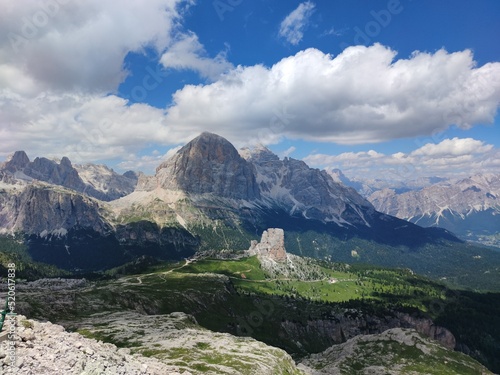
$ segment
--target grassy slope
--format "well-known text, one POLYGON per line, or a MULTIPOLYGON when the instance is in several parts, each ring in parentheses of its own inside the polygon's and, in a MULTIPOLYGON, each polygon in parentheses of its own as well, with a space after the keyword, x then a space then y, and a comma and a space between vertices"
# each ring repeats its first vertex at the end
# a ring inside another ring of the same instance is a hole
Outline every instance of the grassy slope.
POLYGON ((135 298, 143 305, 155 301, 156 309, 153 313, 168 313, 176 311, 183 311, 194 315, 202 326, 217 331, 223 331, 241 335, 248 335, 298 355, 323 350, 332 343, 320 340, 304 340, 302 349, 295 344, 277 336, 277 329, 283 319, 305 324, 312 319, 328 319, 332 312, 355 308, 367 314, 383 316, 394 310, 410 312, 421 311, 425 315, 440 321, 472 349, 478 349, 483 355, 477 357, 487 364, 497 366, 493 352, 499 341, 500 334, 496 332, 500 327, 497 317, 500 313, 500 305, 486 311, 477 311, 472 304, 472 297, 500 301, 500 295, 458 292, 443 285, 414 274, 408 270, 393 270, 361 265, 349 266, 319 262, 320 272, 305 280, 282 277, 271 277, 262 270, 257 259, 253 257, 239 260, 200 260, 186 266, 183 262, 155 267, 152 273, 130 277, 104 285, 91 293, 103 293, 101 297, 109 300, 111 305, 135 298), (444 319, 450 314, 461 319, 444 319), (112 292, 113 287, 120 291, 120 296, 112 292))
POLYGON ((500 342, 500 293, 480 294, 453 290, 444 285, 419 276, 408 270, 391 270, 357 264, 349 266, 318 261, 316 270, 302 280, 292 278, 269 275, 262 269, 257 259, 253 257, 239 260, 199 260, 186 266, 184 262, 159 265, 150 268, 149 273, 124 277, 114 281, 102 281, 95 287, 76 294, 72 292, 71 303, 58 310, 56 305, 50 312, 44 307, 65 299, 52 293, 52 303, 46 304, 26 294, 22 297, 30 305, 32 317, 42 317, 53 321, 70 320, 104 309, 114 310, 133 309, 153 314, 181 311, 194 315, 201 325, 215 331, 251 336, 268 344, 286 349, 289 353, 300 355, 323 350, 333 343, 311 338, 302 343, 302 348, 295 342, 278 337, 277 330, 284 319, 306 325, 309 320, 330 319, 332 311, 342 311, 354 307, 364 313, 382 316, 395 309, 410 312, 420 310, 452 331, 481 361, 498 371, 500 364, 496 358, 500 342))

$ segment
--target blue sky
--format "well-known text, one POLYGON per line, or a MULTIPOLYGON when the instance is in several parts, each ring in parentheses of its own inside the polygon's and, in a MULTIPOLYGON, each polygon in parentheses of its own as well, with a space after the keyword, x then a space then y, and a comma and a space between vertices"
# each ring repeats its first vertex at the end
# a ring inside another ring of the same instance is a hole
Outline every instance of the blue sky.
POLYGON ((153 173, 158 163, 202 131, 211 131, 226 137, 238 147, 262 143, 282 157, 287 156, 302 159, 315 168, 341 168, 349 177, 404 179, 430 175, 457 176, 500 171, 500 122, 498 108, 500 101, 500 2, 493 0, 472 2, 463 0, 315 1, 242 0, 191 1, 170 0, 126 1, 29 0, 13 4, 7 0, 1 0, 0 30, 0 159, 21 148, 31 156, 68 157, 75 162, 105 163, 120 171, 132 169, 153 173))

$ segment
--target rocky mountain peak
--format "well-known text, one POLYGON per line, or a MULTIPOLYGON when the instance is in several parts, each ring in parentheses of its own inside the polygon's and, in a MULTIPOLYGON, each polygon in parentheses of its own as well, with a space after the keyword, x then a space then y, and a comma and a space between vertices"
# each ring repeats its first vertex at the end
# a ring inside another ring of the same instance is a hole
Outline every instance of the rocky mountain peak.
POLYGON ((95 198, 108 201, 121 197, 132 192, 137 184, 138 177, 133 171, 128 171, 124 175, 120 175, 107 167, 90 164, 82 165, 73 165, 69 158, 65 156, 59 161, 53 160, 43 157, 36 157, 32 162, 24 151, 15 151, 8 159, 5 163, 0 163, 0 180, 13 184, 20 180, 33 182, 42 181, 51 184, 65 187, 95 198))
POLYGON ((71 168, 72 166, 72 164, 69 158, 65 156, 61 159, 60 164, 62 167, 71 168))
POLYGON ((240 149, 240 155, 246 160, 252 162, 259 163, 263 163, 271 161, 276 161, 280 158, 264 145, 260 144, 253 148, 247 147, 240 149))
POLYGON ((204 132, 183 147, 171 158, 162 163, 157 169, 157 172, 164 168, 169 166, 171 159, 179 159, 186 163, 197 163, 203 160, 211 163, 209 164, 221 164, 228 160, 238 159, 239 155, 237 151, 229 141, 218 135, 208 132, 204 132))
POLYGON ((157 169, 156 177, 158 181, 158 185, 166 189, 182 190, 192 194, 202 194, 211 193, 219 197, 228 198, 252 200, 260 197, 260 195, 251 164, 242 158, 232 144, 224 138, 215 134, 205 132, 181 148, 175 155, 164 162, 157 169))
POLYGON ((73 167, 70 160, 66 157, 63 157, 59 163, 44 157, 36 157, 33 162, 26 166, 24 171, 26 175, 30 176, 39 180, 48 182, 53 184, 67 187, 77 191, 82 191, 85 189, 85 185, 79 176, 77 171, 73 167))
POLYGON ((26 151, 16 151, 8 158, 3 168, 13 173, 19 170, 23 170, 30 162, 30 160, 25 152, 26 151))

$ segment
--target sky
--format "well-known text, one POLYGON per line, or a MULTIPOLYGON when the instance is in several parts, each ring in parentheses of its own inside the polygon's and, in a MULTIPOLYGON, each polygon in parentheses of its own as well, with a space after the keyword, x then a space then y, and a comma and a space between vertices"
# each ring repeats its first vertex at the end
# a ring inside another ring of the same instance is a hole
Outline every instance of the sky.
POLYGON ((238 147, 264 145, 280 156, 304 160, 311 167, 325 169, 338 168, 353 179, 383 178, 401 180, 425 176, 457 177, 480 173, 500 173, 500 0, 390 0, 386 1, 350 0, 283 1, 279 0, 24 0, 20 1, 0 0, 0 162, 17 150, 25 150, 31 159, 40 156, 52 158, 67 156, 75 163, 105 163, 120 173, 131 169, 151 174, 162 161, 204 130, 219 134, 238 147))

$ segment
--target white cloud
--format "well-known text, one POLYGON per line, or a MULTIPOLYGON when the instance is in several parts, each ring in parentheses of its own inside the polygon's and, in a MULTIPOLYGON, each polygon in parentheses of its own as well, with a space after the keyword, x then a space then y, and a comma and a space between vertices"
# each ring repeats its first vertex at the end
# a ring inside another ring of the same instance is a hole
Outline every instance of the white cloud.
MULTIPOLYGON (((51 0, 42 2, 35 0, 16 2, 8 0, 0 0, 0 60, 3 64, 0 68, 0 78, 15 67, 29 80, 35 81, 30 90, 33 95, 44 90, 69 90, 93 92, 109 92, 114 90, 127 74, 123 67, 124 58, 128 52, 141 52, 147 45, 162 52, 170 43, 172 29, 179 21, 179 3, 187 3, 180 0, 152 0, 145 4, 132 0, 115 1, 109 0, 91 0, 85 1, 51 0)), ((19 88, 14 85, 8 87, 26 92, 26 84, 19 88)))
POLYGON ((500 156, 500 150, 491 145, 484 142, 470 138, 443 139, 439 144, 427 144, 409 153, 398 152, 391 155, 384 154, 373 151, 354 153, 350 152, 337 155, 311 154, 304 158, 305 162, 314 167, 319 167, 328 169, 333 168, 341 169, 348 176, 358 179, 385 179, 404 180, 431 176, 450 177, 467 176, 473 173, 481 172, 498 173, 500 156))
POLYGON ((168 111, 167 122, 172 128, 173 134, 183 135, 208 130, 218 133, 235 141, 254 141, 268 144, 282 137, 295 138, 344 144, 363 144, 433 134, 454 125, 465 129, 475 125, 492 122, 500 102, 500 63, 491 63, 477 68, 470 50, 452 53, 440 50, 435 53, 415 53, 408 59, 394 60, 397 52, 378 44, 369 47, 359 46, 348 48, 335 57, 314 49, 307 49, 280 61, 270 68, 260 65, 245 67, 239 66, 214 83, 206 85, 188 85, 174 94, 174 104, 168 111))
MULTIPOLYGON (((182 6, 192 4, 191 0, 149 0, 147 6, 134 0, 90 0, 86 1, 52 0, 41 2, 34 0, 14 1, 0 0, 0 157, 24 148, 32 155, 55 156, 67 155, 75 162, 109 159, 139 161, 140 150, 153 145, 175 145, 186 141, 205 130, 216 132, 236 143, 273 143, 284 137, 349 144, 366 143, 430 134, 454 124, 462 128, 493 121, 500 99, 500 63, 491 63, 477 68, 470 51, 451 53, 441 50, 433 54, 417 52, 409 58, 395 61, 395 52, 381 45, 351 47, 335 57, 315 49, 308 49, 283 59, 271 67, 260 65, 233 68, 223 52, 210 59, 195 34, 181 31, 182 6), (175 93, 172 105, 163 110, 143 104, 133 104, 112 94, 128 73, 123 66, 125 56, 131 52, 141 52, 146 46, 156 49, 164 66, 175 69, 192 69, 215 82, 203 85, 188 85, 175 93)), ((315 4, 306 1, 287 17, 288 35, 298 42, 315 4)), ((368 160, 382 159, 379 154, 359 155, 368 160)), ((438 152, 432 146, 419 152, 438 152)))
POLYGON ((162 56, 160 60, 161 64, 166 68, 171 68, 181 70, 192 70, 197 72, 204 77, 215 81, 222 74, 234 68, 234 67, 226 58, 226 51, 222 51, 214 58, 209 58, 203 46, 199 41, 197 36, 193 33, 187 33, 180 36, 179 40, 175 41, 162 56))
POLYGON ((302 3, 284 19, 281 23, 279 32, 279 36, 284 37, 291 45, 296 45, 302 40, 304 31, 308 24, 310 18, 315 8, 315 4, 310 1, 307 1, 302 3))
POLYGON ((290 147, 286 150, 281 153, 281 154, 283 157, 287 157, 292 154, 292 153, 296 151, 296 147, 292 146, 290 147))
POLYGON ((438 144, 429 143, 416 150, 411 153, 412 156, 446 157, 454 157, 475 154, 481 154, 490 151, 493 147, 493 145, 485 145, 484 142, 469 138, 460 139, 456 137, 452 139, 446 139, 438 144))
MULTIPOLYGON (((168 136, 169 130, 165 122, 165 111, 145 104, 132 104, 112 94, 128 74, 124 66, 124 58, 131 52, 141 53, 146 47, 154 49, 160 54, 178 46, 179 41, 190 40, 193 48, 190 56, 195 62, 197 53, 204 54, 204 50, 194 34, 182 31, 181 23, 184 9, 192 4, 192 0, 152 0, 145 4, 132 0, 119 1, 103 0, 76 1, 58 0, 12 2, 7 0, 0 0, 0 122, 0 156, 5 156, 15 150, 23 149, 36 156, 69 156, 75 163, 109 159, 125 160, 153 142, 162 145, 179 143, 168 136)), ((217 69, 214 64, 224 62, 222 53, 214 61, 202 56, 199 61, 206 65, 212 64, 213 69, 204 67, 207 76, 217 69)))
POLYGON ((118 168, 122 170, 139 170, 143 171, 148 174, 154 174, 155 169, 163 162, 175 154, 182 146, 176 146, 178 147, 171 148, 164 154, 160 154, 157 150, 153 151, 150 155, 144 155, 140 156, 134 153, 127 156, 123 161, 118 164, 118 168))
POLYGON ((42 94, 30 100, 13 94, 9 97, 0 90, 0 113, 7 113, 7 118, 2 120, 0 154, 5 155, 15 150, 29 150, 31 154, 43 156, 68 156, 73 162, 86 162, 101 159, 123 158, 132 152, 138 151, 154 140, 159 143, 170 144, 169 131, 164 122, 164 111, 142 104, 128 105, 127 101, 114 95, 104 96, 67 94, 61 95, 42 94))

